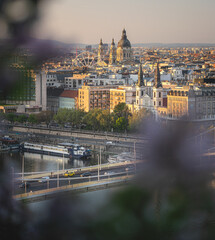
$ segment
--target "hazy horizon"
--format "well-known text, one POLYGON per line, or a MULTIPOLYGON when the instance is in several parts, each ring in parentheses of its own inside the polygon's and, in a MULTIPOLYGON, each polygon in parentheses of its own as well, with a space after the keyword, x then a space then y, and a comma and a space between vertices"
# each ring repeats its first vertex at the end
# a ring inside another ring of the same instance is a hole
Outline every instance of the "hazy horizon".
POLYGON ((215 0, 175 0, 177 1, 165 0, 161 1, 157 0, 133 0, 132 3, 128 0, 111 0, 107 1, 91 0, 92 1, 82 0, 78 1, 64 0, 59 1, 55 0, 42 2, 40 8, 40 18, 35 25, 33 36, 42 39, 51 39, 67 43, 98 44, 101 37, 104 43, 110 43, 114 37, 116 45, 120 39, 123 28, 126 29, 128 38, 132 44, 151 44, 155 43, 168 44, 215 44, 215 30, 214 26, 215 20, 215 16, 213 12, 215 8, 215 0))

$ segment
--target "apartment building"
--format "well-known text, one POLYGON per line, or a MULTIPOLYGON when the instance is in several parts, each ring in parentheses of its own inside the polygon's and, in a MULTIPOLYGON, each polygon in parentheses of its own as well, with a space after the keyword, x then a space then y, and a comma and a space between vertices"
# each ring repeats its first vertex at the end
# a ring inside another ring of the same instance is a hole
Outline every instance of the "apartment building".
POLYGON ((110 89, 114 87, 115 86, 82 86, 82 88, 78 90, 78 107, 79 109, 83 109, 84 111, 88 112, 93 109, 95 109, 95 108, 104 110, 106 109, 110 109, 110 89))
POLYGON ((113 111, 116 105, 118 105, 120 103, 125 103, 129 105, 130 104, 135 104, 136 100, 136 87, 132 86, 121 86, 116 89, 110 89, 110 112, 114 112, 113 111))

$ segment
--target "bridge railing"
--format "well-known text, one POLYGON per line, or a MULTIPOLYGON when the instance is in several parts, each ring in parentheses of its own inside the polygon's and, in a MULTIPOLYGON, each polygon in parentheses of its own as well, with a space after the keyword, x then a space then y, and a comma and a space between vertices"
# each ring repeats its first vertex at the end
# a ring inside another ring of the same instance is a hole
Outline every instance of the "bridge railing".
POLYGON ((129 180, 133 178, 133 175, 125 175, 127 176, 123 176, 117 177, 94 181, 85 182, 81 183, 70 184, 54 188, 51 188, 37 191, 20 194, 19 194, 12 196, 16 199, 21 199, 38 195, 42 195, 49 194, 56 192, 60 192, 61 191, 77 189, 85 187, 94 186, 98 184, 106 184, 111 182, 118 181, 129 180))
POLYGON ((51 177, 54 175, 59 175, 63 174, 67 171, 74 171, 78 173, 81 173, 87 171, 94 171, 98 170, 98 168, 102 170, 117 167, 129 165, 134 165, 141 162, 142 161, 131 161, 129 162, 125 162, 111 163, 107 163, 99 165, 96 165, 79 168, 73 168, 61 170, 57 171, 58 170, 40 172, 20 173, 16 173, 21 177, 16 177, 15 181, 16 180, 23 180, 22 175, 26 176, 23 178, 25 179, 37 179, 43 177, 51 177))

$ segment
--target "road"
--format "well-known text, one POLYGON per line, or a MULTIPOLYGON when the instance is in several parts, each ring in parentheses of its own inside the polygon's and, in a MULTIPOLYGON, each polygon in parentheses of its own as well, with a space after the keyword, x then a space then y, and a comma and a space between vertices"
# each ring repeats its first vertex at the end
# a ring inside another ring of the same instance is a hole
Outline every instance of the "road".
MULTIPOLYGON (((30 184, 30 186, 25 188, 25 187, 21 188, 19 187, 22 182, 21 180, 17 180, 14 184, 14 193, 17 194, 21 194, 23 193, 32 191, 33 192, 46 189, 49 188, 56 188, 58 184, 58 176, 54 175, 53 177, 48 180, 44 180, 43 182, 38 182, 42 180, 43 179, 37 179, 27 180, 26 182, 30 184)), ((132 174, 132 176, 135 172, 135 167, 132 163, 128 163, 128 164, 123 166, 117 167, 113 167, 108 170, 107 169, 103 170, 103 169, 99 170, 99 179, 102 180, 110 178, 128 175, 132 174)), ((86 172, 91 172, 91 176, 87 177, 81 177, 82 172, 76 172, 76 174, 72 177, 64 177, 64 175, 63 174, 59 175, 59 187, 61 186, 68 185, 76 184, 85 182, 98 180, 98 170, 91 170, 93 171, 88 171, 86 172)), ((138 165, 136 169, 140 170, 139 166, 138 165)))

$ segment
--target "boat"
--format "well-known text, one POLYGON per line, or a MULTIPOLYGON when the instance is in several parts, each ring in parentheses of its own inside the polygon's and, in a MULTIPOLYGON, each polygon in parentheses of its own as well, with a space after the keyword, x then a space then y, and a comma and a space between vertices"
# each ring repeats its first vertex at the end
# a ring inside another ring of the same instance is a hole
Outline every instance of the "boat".
POLYGON ((10 151, 9 150, 11 149, 6 145, 1 144, 0 147, 0 152, 10 151))
POLYGON ((62 143, 55 146, 51 145, 45 145, 33 143, 28 143, 26 142, 22 144, 22 150, 25 151, 29 152, 38 153, 49 155, 65 157, 73 158, 77 157, 78 158, 85 158, 89 156, 90 156, 90 151, 77 144, 62 143))
POLYGON ((108 162, 110 163, 114 163, 118 162, 117 159, 118 155, 113 155, 108 157, 108 162))
POLYGON ((78 144, 71 143, 67 143, 68 142, 64 143, 60 143, 57 145, 61 146, 66 147, 69 149, 70 149, 71 157, 74 158, 87 158, 91 156, 91 151, 90 149, 86 149, 86 148, 78 144))
POLYGON ((134 160, 134 156, 129 152, 122 152, 121 154, 109 156, 108 161, 110 163, 124 162, 128 161, 132 161, 134 160))
POLYGON ((20 145, 18 141, 14 139, 12 139, 12 138, 8 136, 5 136, 0 139, 0 140, 2 144, 2 146, 5 146, 1 149, 4 149, 4 151, 9 150, 7 151, 14 150, 18 150, 20 149, 20 145))

